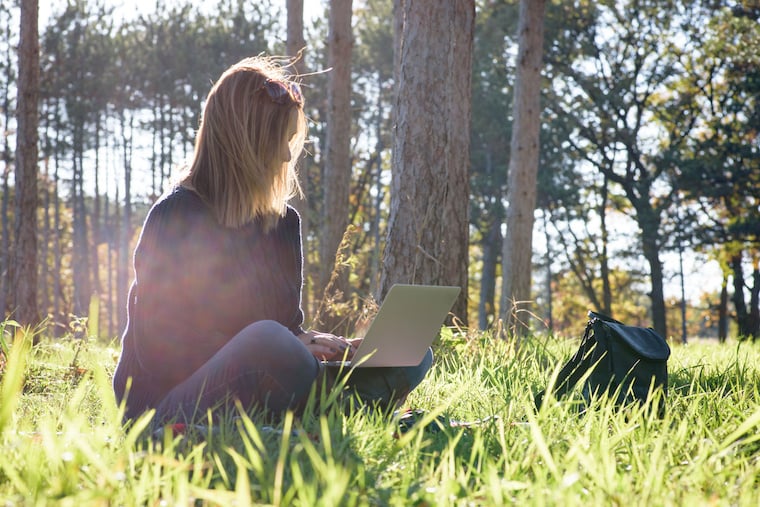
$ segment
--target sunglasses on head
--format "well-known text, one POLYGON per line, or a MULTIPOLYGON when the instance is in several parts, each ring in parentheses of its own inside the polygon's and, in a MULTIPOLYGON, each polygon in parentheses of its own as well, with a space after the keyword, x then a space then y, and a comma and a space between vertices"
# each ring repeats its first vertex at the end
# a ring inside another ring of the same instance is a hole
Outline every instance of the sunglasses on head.
POLYGON ((286 83, 277 80, 267 79, 262 87, 266 90, 269 97, 275 104, 285 105, 292 101, 302 107, 303 104, 303 97, 299 86, 295 83, 290 82, 286 83))

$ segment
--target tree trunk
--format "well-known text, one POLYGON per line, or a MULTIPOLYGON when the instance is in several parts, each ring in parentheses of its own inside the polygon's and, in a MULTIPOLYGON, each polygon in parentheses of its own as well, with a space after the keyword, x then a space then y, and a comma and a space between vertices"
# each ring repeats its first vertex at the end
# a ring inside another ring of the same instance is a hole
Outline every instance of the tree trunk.
POLYGON ((609 243, 609 233, 606 220, 608 201, 608 179, 606 174, 603 174, 603 183, 601 195, 601 200, 598 212, 600 216, 600 222, 602 249, 602 253, 600 261, 600 267, 602 286, 602 312, 612 317, 612 293, 610 280, 609 259, 608 249, 609 243))
MULTIPOLYGON (((294 63, 295 74, 299 75, 307 73, 303 52, 307 46, 304 37, 303 0, 287 0, 286 6, 287 10, 287 37, 286 46, 287 55, 293 58, 298 58, 294 63)), ((294 199, 292 203, 301 216, 301 229, 302 237, 308 241, 311 219, 309 213, 306 190, 307 186, 307 160, 303 159, 300 164, 298 178, 302 194, 294 199)), ((302 293, 302 306, 308 318, 310 306, 310 296, 311 288, 310 284, 311 274, 308 251, 304 244, 304 252, 303 269, 304 277, 302 293)))
MULTIPOLYGON (((59 192, 60 184, 59 170, 60 168, 60 152, 62 144, 61 136, 62 128, 56 128, 56 145, 53 151, 53 180, 52 184, 54 192, 53 199, 53 218, 54 240, 53 250, 54 262, 53 305, 53 310, 52 310, 54 323, 58 323, 62 322, 64 313, 62 309, 64 305, 62 284, 61 280, 62 276, 62 260, 63 256, 61 235, 63 230, 61 212, 61 200, 59 192)), ((54 124, 57 126, 62 124, 60 112, 60 105, 56 101, 54 116, 54 124)), ((54 329, 54 333, 61 329, 57 325, 54 329)))
POLYGON ((760 336, 760 261, 756 258, 754 261, 752 278, 753 284, 750 290, 750 303, 748 329, 748 334, 755 342, 760 336))
POLYGON ((497 220, 493 220, 489 226, 487 233, 488 235, 482 243, 482 255, 483 255, 480 292, 479 311, 479 329, 484 330, 492 325, 495 314, 497 265, 500 258, 500 252, 503 241, 501 230, 501 223, 497 220))
MULTIPOLYGON (((3 133, 3 142, 2 195, 0 199, 0 234, 2 238, 0 245, 0 320, 4 320, 7 314, 11 276, 11 239, 12 231, 9 212, 11 197, 9 180, 13 158, 12 149, 10 145, 10 126, 12 107, 10 89, 14 80, 13 65, 14 49, 11 44, 6 44, 3 96, 2 108, 3 112, 3 123, 1 129, 3 133)), ((11 23, 8 23, 4 33, 6 40, 11 40, 12 34, 11 23)))
MULTIPOLYGON (((339 301, 346 297, 348 274, 344 269, 334 272, 336 253, 347 227, 349 207, 349 190, 351 174, 351 155, 350 151, 351 131, 351 71, 352 35, 351 29, 352 9, 352 0, 331 0, 328 43, 328 67, 332 69, 328 76, 328 112, 327 119, 323 230, 321 236, 319 290, 324 301, 335 298, 339 301)), ((334 328, 338 316, 331 316, 330 308, 323 308, 321 314, 322 325, 328 330, 334 328)))
MULTIPOLYGON (((383 134, 384 101, 380 94, 378 94, 375 113, 374 134, 376 140, 375 149, 376 156, 374 177, 370 185, 375 187, 376 192, 372 204, 372 211, 370 227, 370 235, 373 245, 370 263, 370 292, 377 292, 381 269, 381 219, 383 215, 383 204, 385 196, 385 186, 383 182, 383 158, 382 154, 385 149, 383 134)), ((378 90, 383 86, 378 81, 378 90)))
POLYGON ((519 46, 517 60, 514 95, 512 136, 511 140, 508 183, 507 231, 504 242, 501 312, 508 329, 523 334, 529 330, 528 313, 521 310, 530 310, 531 292, 532 238, 536 200, 540 122, 540 100, 545 4, 545 0, 521 0, 518 29, 519 46))
POLYGON ((11 274, 10 269, 11 260, 10 246, 11 226, 10 228, 9 213, 10 189, 9 185, 10 163, 7 161, 3 171, 2 194, 2 200, 0 204, 2 240, 0 249, 0 319, 5 319, 8 307, 9 283, 11 274))
MULTIPOLYGON (((638 204, 636 217, 641 231, 642 253, 648 263, 650 270, 651 290, 650 294, 652 318, 652 326, 656 332, 666 339, 668 338, 664 297, 664 282, 663 267, 659 255, 659 218, 647 199, 635 201, 634 205, 638 204)), ((630 195, 632 201, 636 200, 630 195)))
POLYGON ((73 251, 72 266, 74 286, 74 293, 72 313, 76 316, 87 316, 91 295, 91 283, 89 238, 83 180, 84 180, 84 123, 83 118, 80 124, 75 126, 73 150, 74 154, 74 176, 72 180, 73 236, 73 251))
POLYGON ((552 239, 549 233, 548 228, 549 222, 548 215, 545 211, 543 214, 543 224, 546 246, 545 260, 546 278, 545 282, 546 300, 546 307, 544 321, 549 332, 553 332, 554 328, 553 315, 554 302, 552 289, 554 276, 552 270, 552 263, 556 253, 552 247, 552 239))
POLYGON ((9 141, 10 101, 8 87, 4 91, 5 95, 3 103, 4 110, 3 137, 2 195, 0 199, 0 209, 1 235, 2 239, 0 245, 0 319, 5 319, 8 304, 11 257, 10 245, 11 229, 9 217, 10 189, 9 180, 12 161, 11 149, 9 141))
POLYGON ((400 52, 396 73, 397 83, 391 190, 391 205, 378 299, 382 299, 394 283, 411 283, 461 286, 462 290, 452 312, 467 324, 469 159, 471 74, 475 7, 473 0, 451 2, 427 1, 399 2, 395 16, 402 29, 397 41, 400 52))
POLYGON ((38 300, 41 315, 45 316, 50 312, 51 306, 51 301, 50 278, 59 276, 58 272, 54 274, 50 268, 50 263, 52 259, 50 252, 50 246, 52 242, 51 197, 52 192, 49 155, 54 148, 51 144, 48 133, 49 121, 46 121, 45 134, 45 146, 43 157, 45 161, 44 166, 44 183, 41 193, 43 213, 43 221, 40 232, 41 242, 39 256, 41 270, 38 282, 38 300))
POLYGON ((740 339, 747 338, 749 329, 749 315, 745 299, 744 290, 745 282, 742 263, 742 253, 740 252, 731 257, 730 264, 733 275, 733 293, 732 300, 736 316, 738 331, 738 335, 740 339))
MULTIPOLYGON (((304 25, 303 14, 304 0, 286 0, 287 18, 287 39, 286 44, 288 56, 294 58, 298 56, 302 56, 301 52, 305 50, 306 45, 304 37, 304 25)), ((299 74, 303 73, 305 68, 305 63, 302 57, 295 62, 296 73, 299 74)))
MULTIPOLYGON (((503 219, 501 212, 503 208, 501 192, 498 185, 494 185, 488 192, 487 199, 487 209, 486 213, 487 221, 481 242, 482 256, 482 267, 478 308, 478 325, 481 330, 488 329, 496 322, 496 286, 497 270, 501 257, 501 252, 503 241, 501 230, 503 219)), ((491 181, 496 181, 493 154, 490 148, 486 148, 484 164, 485 173, 491 181)))
MULTIPOLYGON (((94 127, 94 164, 93 171, 94 185, 93 206, 91 222, 91 240, 90 244, 91 248, 90 258, 92 259, 91 268, 92 290, 93 295, 99 298, 102 293, 102 285, 100 279, 100 270, 99 247, 101 240, 102 223, 101 210, 100 179, 101 166, 100 159, 100 148, 101 122, 100 113, 95 113, 99 116, 96 119, 94 127)), ((99 330, 91 330, 97 334, 99 330)))
POLYGON ((37 301, 37 227, 36 212, 37 208, 38 146, 38 114, 39 80, 38 0, 26 0, 21 2, 19 56, 19 69, 17 111, 16 184, 16 253, 14 275, 15 306, 14 317, 23 325, 33 326, 40 322, 37 301))
POLYGON ((727 277, 724 273, 721 287, 718 314, 719 315, 718 322, 718 337, 720 343, 725 343, 727 339, 728 329, 728 282, 727 277))
MULTIPOLYGON (((126 303, 129 280, 132 272, 130 258, 130 251, 132 231, 131 223, 132 217, 131 192, 132 156, 133 118, 126 119, 127 112, 122 111, 120 121, 122 140, 122 148, 124 179, 124 195, 123 214, 117 215, 120 220, 118 229, 119 233, 117 263, 118 268, 117 279, 117 286, 118 292, 126 303)), ((119 329, 125 329, 127 317, 126 310, 127 305, 120 305, 119 321, 119 329)), ((116 207, 118 213, 118 195, 116 207)))
MULTIPOLYGON (((106 296, 105 306, 107 309, 106 315, 107 321, 107 336, 110 338, 115 336, 115 326, 114 317, 118 312, 114 305, 114 294, 115 290, 114 283, 114 268, 112 247, 113 241, 112 223, 110 205, 110 199, 107 190, 104 194, 103 220, 105 236, 104 240, 106 245, 105 251, 106 259, 105 265, 106 273, 106 286, 105 290, 106 296)), ((106 168, 106 187, 108 187, 108 171, 106 168)), ((121 297, 116 299, 121 302, 121 297)))

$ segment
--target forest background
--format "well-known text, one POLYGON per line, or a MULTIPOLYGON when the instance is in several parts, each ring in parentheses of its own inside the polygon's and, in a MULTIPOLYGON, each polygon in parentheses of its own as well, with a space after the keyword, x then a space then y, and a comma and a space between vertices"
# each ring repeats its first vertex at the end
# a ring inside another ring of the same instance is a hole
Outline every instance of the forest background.
MULTIPOLYGON (((760 109, 760 7, 755 1, 577 1, 548 2, 545 23, 539 177, 534 250, 534 329, 577 335, 588 309, 597 309, 630 323, 649 325, 653 305, 665 305, 668 336, 760 336, 760 109)), ((101 336, 116 337, 124 325, 126 292, 131 279, 131 253, 148 207, 167 187, 176 168, 190 154, 204 96, 221 71, 244 56, 288 53, 283 2, 223 0, 200 7, 189 1, 157 2, 155 8, 128 18, 115 16, 112 4, 97 0, 55 5, 41 22, 40 154, 38 303, 41 315, 63 332, 96 307, 101 336)), ((348 216, 336 218, 327 207, 331 185, 325 149, 331 108, 327 97, 329 4, 324 3, 306 23, 303 69, 316 74, 304 77, 311 142, 301 170, 306 200, 298 205, 304 217, 306 240, 306 314, 313 318, 326 300, 338 315, 354 315, 378 287, 389 211, 395 86, 392 0, 353 1, 350 82, 349 185, 348 216), (346 279, 327 299, 322 297, 336 254, 321 247, 336 225, 350 224, 336 262, 346 279)), ((469 188, 468 323, 475 328, 497 327, 504 312, 498 301, 504 241, 509 241, 505 218, 517 38, 517 1, 477 1, 472 63, 469 188)), ((13 317, 14 181, 15 94, 18 10, 5 1, 0 6, 0 126, 3 130, 0 263, 0 311, 13 317)))

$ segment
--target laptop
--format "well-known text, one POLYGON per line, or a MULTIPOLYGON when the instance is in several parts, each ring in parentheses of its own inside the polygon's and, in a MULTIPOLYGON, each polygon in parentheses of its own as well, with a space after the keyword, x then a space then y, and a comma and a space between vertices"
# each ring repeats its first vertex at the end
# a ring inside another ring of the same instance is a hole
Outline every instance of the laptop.
POLYGON ((362 342, 350 361, 322 361, 328 366, 347 368, 354 367, 380 367, 415 366, 419 364, 439 332, 461 289, 456 286, 442 286, 394 284, 388 292, 378 312, 367 331, 362 342))

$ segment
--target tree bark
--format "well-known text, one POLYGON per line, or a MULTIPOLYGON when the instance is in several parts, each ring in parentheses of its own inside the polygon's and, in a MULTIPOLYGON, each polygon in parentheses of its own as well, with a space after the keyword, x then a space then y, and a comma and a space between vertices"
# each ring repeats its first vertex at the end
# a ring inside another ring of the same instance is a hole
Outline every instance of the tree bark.
POLYGON ((39 323, 39 315, 37 301, 37 228, 36 211, 37 207, 38 149, 38 114, 39 80, 38 0, 26 0, 21 2, 17 115, 16 178, 16 253, 14 275, 15 307, 14 316, 21 325, 33 326, 39 323))
MULTIPOLYGON (((341 300, 345 295, 347 288, 348 273, 340 270, 334 273, 336 254, 348 224, 349 200, 349 190, 351 174, 351 155, 350 151, 351 131, 351 57, 353 40, 351 28, 352 10, 352 0, 331 0, 328 43, 328 67, 332 69, 328 76, 328 114, 327 118, 323 229, 321 237, 319 289, 321 293, 329 289, 330 294, 322 294, 322 298, 341 300)), ((334 327, 335 322, 327 322, 330 312, 325 313, 323 308, 322 323, 328 330, 334 327)))
MULTIPOLYGON (((119 234, 117 260, 115 265, 119 266, 117 276, 117 292, 127 298, 129 279, 131 275, 130 251, 132 232, 132 196, 131 192, 132 174, 132 141, 134 133, 133 126, 134 117, 130 115, 129 119, 125 118, 129 113, 122 111, 120 115, 120 125, 122 140, 122 150, 124 177, 124 202, 122 208, 122 213, 118 215, 117 219, 119 234)), ((125 329, 127 322, 127 304, 120 306, 119 321, 119 329, 125 329)), ((118 211, 118 193, 116 201, 118 211)))
MULTIPOLYGON (((13 74, 13 49, 11 44, 6 44, 4 72, 3 103, 2 101, 3 119, 2 131, 3 135, 3 141, 2 196, 0 196, 0 234, 2 238, 0 242, 0 319, 4 319, 8 308, 11 277, 11 242, 12 228, 9 215, 11 195, 9 182, 13 156, 10 140, 10 125, 12 106, 10 88, 15 78, 13 74)), ((11 40, 12 32, 11 23, 8 23, 4 33, 6 40, 11 40)))
POLYGON ((637 210, 637 219, 641 232, 642 252, 650 267, 651 290, 650 294, 652 317, 652 326, 657 333, 667 339, 667 332, 666 313, 664 299, 664 281, 663 266, 659 256, 659 221, 659 216, 656 211, 651 208, 650 202, 646 199, 636 200, 629 194, 637 210))
POLYGON ((73 161, 72 196, 71 204, 73 212, 73 246, 72 270, 73 278, 73 306, 72 311, 74 315, 81 316, 87 315, 92 291, 90 263, 90 237, 88 228, 86 198, 84 191, 84 157, 85 147, 84 142, 85 132, 84 120, 80 117, 77 121, 82 122, 74 126, 73 145, 73 161))
POLYGON ((488 328, 493 324, 493 319, 495 315, 496 301, 496 286, 497 268, 501 246, 503 243, 500 220, 494 220, 489 226, 487 230, 488 236, 481 244, 483 260, 482 265, 479 308, 479 327, 482 331, 488 328))
POLYGON ((10 188, 9 182, 10 170, 9 166, 10 162, 6 162, 3 172, 2 180, 2 195, 0 205, 0 229, 2 232, 2 239, 0 242, 0 318, 5 319, 9 300, 9 284, 11 273, 10 269, 11 261, 11 253, 10 249, 11 231, 9 216, 10 188))
MULTIPOLYGON (((306 45, 304 37, 304 21, 303 17, 304 9, 304 0, 287 0, 286 4, 287 14, 287 32, 286 49, 289 57, 295 57, 305 50, 306 45)), ((306 65, 302 58, 294 63, 298 74, 302 73, 306 65)))
POLYGON ((720 343, 725 343, 727 339, 728 329, 728 280, 726 274, 724 274, 722 279, 718 312, 719 316, 718 321, 718 337, 720 343))
POLYGON ((547 213, 543 213, 543 227, 546 245, 545 262, 546 278, 545 282, 546 300, 545 310, 546 314, 544 318, 545 324, 549 332, 554 332, 554 321, 553 312, 554 308, 553 291, 553 283, 554 277, 552 269, 552 263, 556 253, 552 247, 552 239, 548 231, 549 221, 547 213))
POLYGON ((501 311, 507 329, 524 334, 529 330, 528 313, 522 310, 530 310, 531 292, 532 238, 536 202, 540 119, 540 100, 545 4, 545 0, 521 0, 518 29, 519 46, 517 60, 513 112, 513 122, 508 179, 507 231, 504 242, 501 311))
POLYGON ((755 341, 760 338, 760 261, 755 257, 753 268, 753 272, 752 276, 753 284, 750 290, 750 302, 748 328, 749 336, 755 341))
POLYGON ((396 59, 397 92, 392 163, 391 205, 378 299, 382 299, 394 283, 411 283, 461 286, 462 291, 452 310, 453 314, 467 324, 467 300, 469 165, 471 72, 475 8, 474 1, 441 2, 437 0, 396 2, 395 22, 402 28, 395 41, 401 53, 396 59))
POLYGON ((610 279, 609 260, 609 231, 607 225, 607 207, 609 203, 608 194, 608 179, 606 175, 603 175, 603 184, 601 194, 601 201, 598 211, 600 218, 601 239, 602 249, 600 263, 600 270, 602 282, 602 312, 608 315, 612 316, 612 292, 610 279))
MULTIPOLYGON (((56 127, 56 144, 53 150, 53 180, 52 184, 54 192, 53 199, 53 219, 54 241, 53 249, 54 263, 53 304, 53 319, 56 324, 62 322, 64 313, 62 309, 65 303, 63 296, 62 279, 61 281, 63 250, 61 204, 62 200, 60 196, 59 191, 61 180, 59 173, 61 162, 61 136, 62 128, 56 127)), ((54 123, 57 127, 62 124, 59 103, 56 101, 54 112, 54 123)), ((54 328, 54 333, 61 329, 59 326, 54 328)))
POLYGON ((745 281, 742 263, 742 253, 740 252, 731 257, 730 264, 733 275, 733 291, 732 300, 734 307, 738 329, 738 335, 740 339, 748 338, 749 332, 749 314, 747 307, 744 293, 745 281))
MULTIPOLYGON (((294 61, 293 68, 296 75, 306 74, 306 65, 304 59, 306 44, 304 37, 304 21, 303 17, 304 5, 304 0, 287 0, 286 6, 287 12, 287 31, 286 50, 289 57, 298 59, 294 61)), ((303 238, 308 239, 311 227, 311 218, 309 212, 306 192, 307 188, 307 173, 308 161, 304 159, 300 163, 298 179, 302 194, 293 199, 292 203, 301 216, 301 232, 303 238)), ((303 265, 304 283, 302 291, 302 306, 308 317, 310 305, 310 290, 311 270, 308 252, 305 244, 303 265)))

